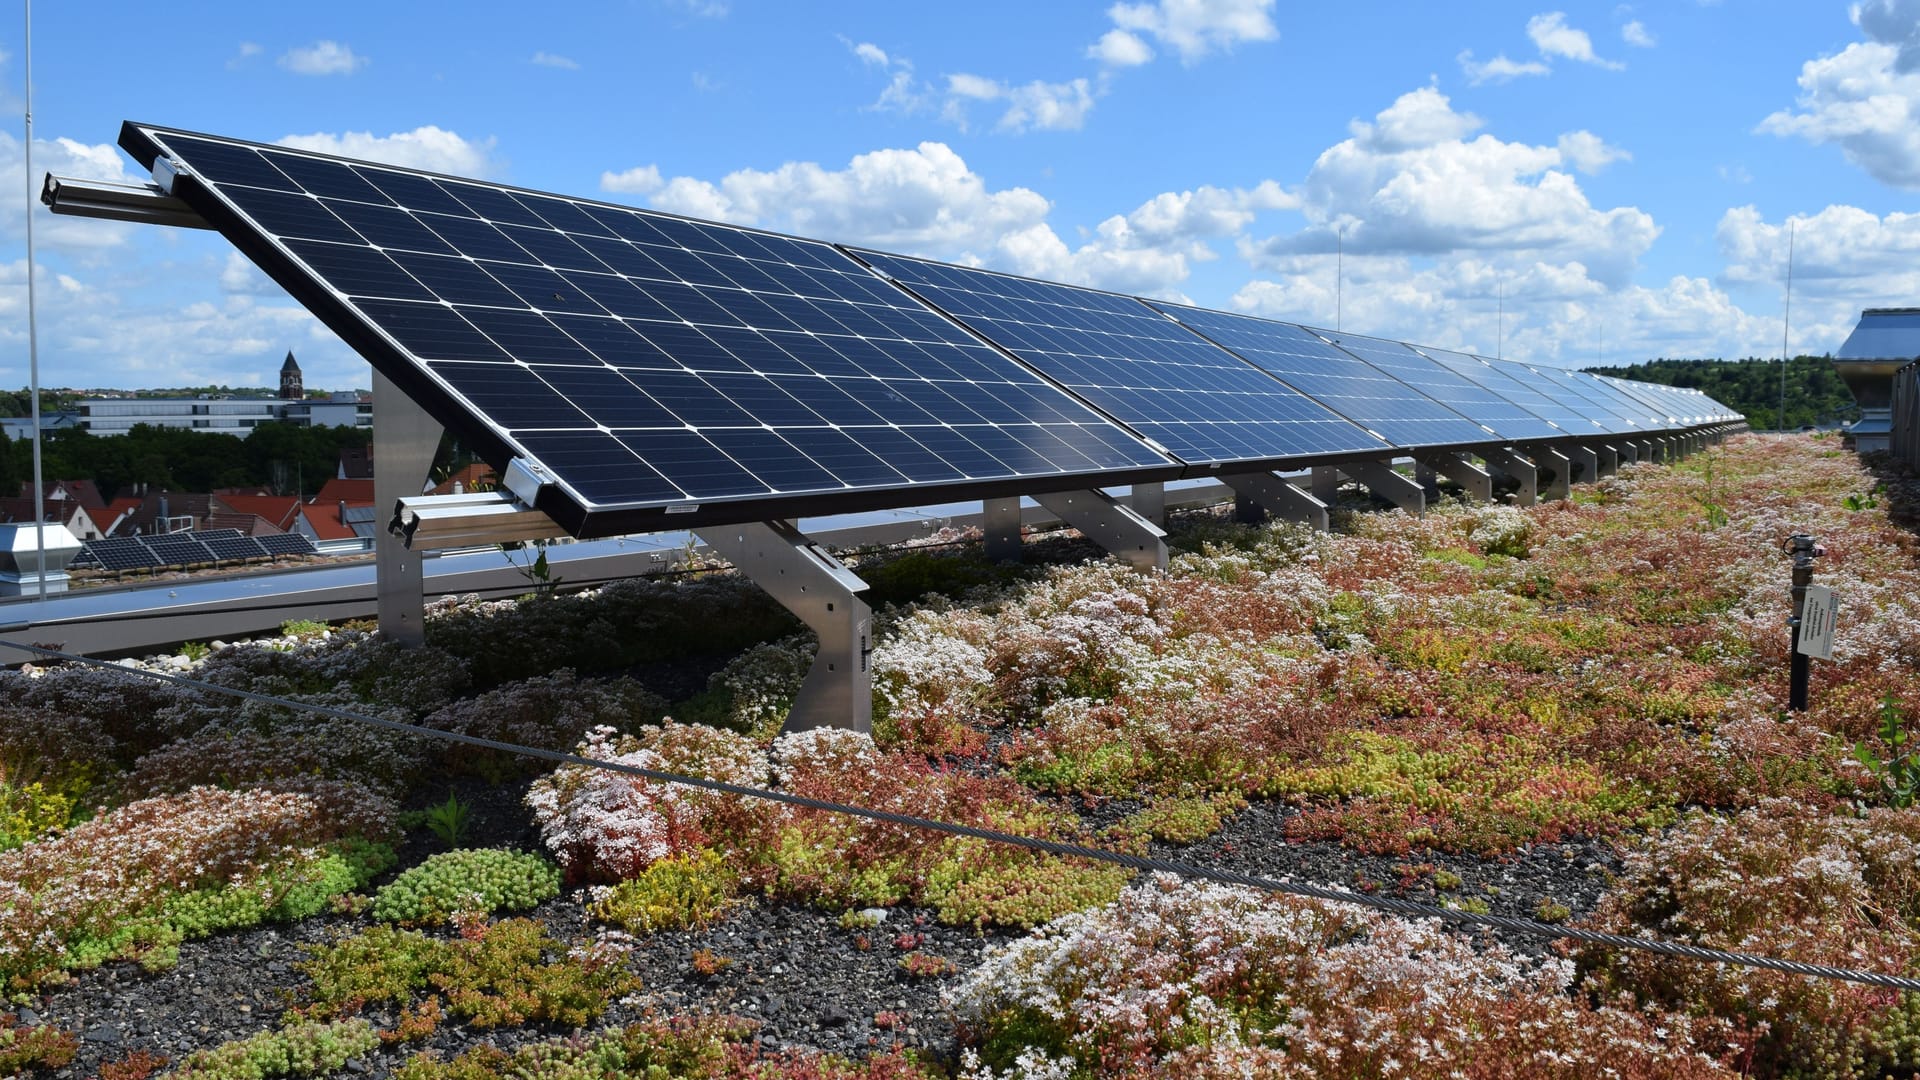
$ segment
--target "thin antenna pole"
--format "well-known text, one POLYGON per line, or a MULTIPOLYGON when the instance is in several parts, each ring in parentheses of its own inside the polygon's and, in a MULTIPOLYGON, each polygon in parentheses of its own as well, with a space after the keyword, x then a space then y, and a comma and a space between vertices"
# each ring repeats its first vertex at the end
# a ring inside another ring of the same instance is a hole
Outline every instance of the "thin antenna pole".
POLYGON ((1341 330, 1343 307, 1343 259, 1344 237, 1344 221, 1337 228, 1336 292, 1336 331, 1341 330))
POLYGON ((1504 327, 1504 281, 1497 281, 1497 336, 1496 359, 1503 359, 1504 327))
POLYGON ((34 235, 35 195, 32 156, 33 143, 31 41, 31 1, 25 0, 24 53, 25 90, 24 95, 24 162, 27 188, 26 233, 28 292, 30 412, 32 431, 32 462, 37 562, 38 598, 43 604, 47 598, 45 520, 45 495, 43 475, 41 413, 37 350, 37 311, 35 285, 36 272, 34 235))
POLYGON ((1788 222, 1789 228, 1785 299, 1783 307, 1783 333, 1779 420, 1779 430, 1783 432, 1787 429, 1786 414, 1787 374, 1790 356, 1788 346, 1790 327, 1790 319, 1793 261, 1794 220, 1789 217, 1788 222))

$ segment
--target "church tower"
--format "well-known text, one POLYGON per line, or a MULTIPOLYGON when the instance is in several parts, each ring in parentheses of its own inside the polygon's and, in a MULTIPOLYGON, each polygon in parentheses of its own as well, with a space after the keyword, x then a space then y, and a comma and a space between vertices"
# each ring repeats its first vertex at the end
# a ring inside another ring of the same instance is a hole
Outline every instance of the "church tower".
POLYGON ((280 386, 279 395, 282 400, 299 400, 305 397, 302 374, 292 352, 288 351, 280 371, 280 386))

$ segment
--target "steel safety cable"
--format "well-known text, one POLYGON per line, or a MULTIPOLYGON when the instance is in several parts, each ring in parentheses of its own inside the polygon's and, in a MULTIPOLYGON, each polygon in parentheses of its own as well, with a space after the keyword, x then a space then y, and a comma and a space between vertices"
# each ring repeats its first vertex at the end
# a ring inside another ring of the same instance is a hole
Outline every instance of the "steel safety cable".
POLYGON ((1277 880, 1218 868, 1177 862, 806 797, 782 791, 746 786, 459 733, 223 686, 181 676, 135 668, 39 646, 0 640, 0 646, 52 659, 115 670, 199 690, 400 732, 565 764, 600 769, 662 783, 674 784, 1010 845, 1058 855, 1112 863, 1132 868, 1369 908, 1399 915, 1487 928, 1555 940, 1573 940, 1619 949, 1634 950, 1704 962, 1715 962, 1904 991, 1920 991, 1919 979, 1545 923, 1538 920, 1473 912, 1301 882, 1277 880))

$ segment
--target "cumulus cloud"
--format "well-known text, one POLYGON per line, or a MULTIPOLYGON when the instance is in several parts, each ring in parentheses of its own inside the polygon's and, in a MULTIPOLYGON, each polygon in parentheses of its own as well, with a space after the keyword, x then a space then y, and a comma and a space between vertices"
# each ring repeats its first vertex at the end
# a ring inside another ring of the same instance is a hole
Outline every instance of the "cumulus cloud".
POLYGON ((647 195, 659 190, 663 185, 662 177, 657 167, 652 165, 644 165, 618 172, 610 171, 603 172, 600 179, 601 190, 615 193, 647 195))
POLYGON ((1911 189, 1920 188, 1920 70, 1916 70, 1913 26, 1920 3, 1884 0, 1854 7, 1855 19, 1873 40, 1851 44, 1837 54, 1804 62, 1799 79, 1798 110, 1779 110, 1766 117, 1757 128, 1762 132, 1837 145, 1848 160, 1885 184, 1911 189), (1905 33, 1897 16, 1905 16, 1905 33))
POLYGON ((1162 0, 1142 3, 1115 3, 1107 12, 1116 29, 1134 40, 1130 42, 1114 39, 1111 31, 1092 48, 1121 59, 1136 55, 1147 46, 1142 37, 1151 37, 1175 52, 1184 64, 1191 64, 1216 51, 1228 51, 1241 43, 1277 40, 1279 33, 1271 18, 1274 0, 1162 0))
POLYGON ((1321 153, 1298 192, 1308 228, 1250 246, 1254 260, 1333 251, 1342 229, 1346 253, 1436 256, 1482 251, 1556 263, 1578 261, 1600 280, 1621 285, 1660 232, 1650 216, 1633 206, 1599 210, 1588 201, 1569 169, 1589 171, 1626 155, 1588 132, 1569 133, 1551 147, 1504 141, 1479 131, 1481 118, 1453 110, 1449 99, 1431 86, 1406 93, 1370 121, 1354 121, 1351 137, 1321 153))
MULTIPOLYGON (((1883 216, 1849 205, 1830 205, 1816 214, 1792 216, 1795 310, 1800 311, 1802 296, 1826 296, 1856 307, 1920 295, 1920 213, 1891 212, 1883 216)), ((1716 239, 1725 267, 1722 278, 1730 284, 1781 288, 1785 279, 1788 221, 1767 222, 1753 205, 1728 209, 1717 226, 1716 239)))
POLYGON ((1623 41, 1630 46, 1641 48, 1654 48, 1657 44, 1657 40, 1641 21, 1633 20, 1624 24, 1621 28, 1621 36, 1623 41))
MULTIPOLYGON (((43 252, 63 252, 72 258, 103 259, 108 251, 124 245, 135 226, 119 222, 54 215, 36 201, 32 206, 36 246, 43 252)), ((111 144, 88 144, 62 137, 34 140, 32 164, 36 178, 48 173, 82 179, 137 183, 146 179, 129 171, 122 154, 111 144)), ((26 157, 23 143, 10 133, 0 132, 0 182, 8 191, 21 192, 27 188, 26 157)), ((24 244, 27 208, 18 197, 0 201, 0 233, 10 243, 24 244)))
POLYGON ((1564 12, 1552 12, 1533 16, 1527 23, 1527 34, 1543 56, 1563 58, 1615 70, 1622 68, 1624 64, 1599 57, 1594 51, 1590 36, 1584 31, 1568 26, 1564 12))
POLYGON ((321 40, 307 46, 293 48, 280 56, 278 62, 281 67, 296 74, 310 76, 349 75, 370 62, 367 58, 356 55, 350 47, 332 40, 321 40))
POLYGON ((565 56, 548 52, 542 50, 534 53, 530 60, 533 65, 571 71, 579 70, 581 66, 577 61, 565 56))
POLYGON ((454 132, 431 125, 380 137, 368 132, 319 133, 283 136, 277 145, 461 176, 484 177, 492 175, 502 166, 493 159, 496 138, 467 139, 454 132))
POLYGON ((1910 74, 1920 70, 1920 0, 1865 0, 1851 8, 1853 18, 1871 41, 1895 47, 1897 51, 1893 67, 1899 73, 1910 74))
POLYGON ((1516 62, 1501 54, 1485 62, 1476 61, 1471 50, 1465 50, 1457 55, 1456 59, 1470 85, 1480 85, 1488 83, 1504 83, 1520 77, 1548 75, 1550 68, 1540 61, 1516 62))
POLYGON ((1005 105, 994 128, 999 131, 1018 134, 1033 130, 1079 130, 1096 103, 1094 89, 1088 78, 1080 78, 1061 83, 1051 83, 1037 80, 1018 85, 1011 85, 977 75, 961 73, 947 76, 947 99, 942 114, 963 128, 967 128, 967 102, 999 103, 1005 105))
POLYGON ((1110 67, 1135 67, 1149 62, 1155 55, 1150 45, 1137 35, 1125 30, 1115 28, 1108 31, 1086 50, 1088 57, 1110 67))

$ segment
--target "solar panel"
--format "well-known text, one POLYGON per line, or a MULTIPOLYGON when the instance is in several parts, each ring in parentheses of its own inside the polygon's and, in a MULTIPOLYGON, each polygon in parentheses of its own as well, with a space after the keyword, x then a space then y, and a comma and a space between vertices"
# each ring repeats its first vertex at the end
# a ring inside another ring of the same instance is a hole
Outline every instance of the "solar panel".
POLYGON ((1298 456, 1387 449, 1382 442, 1316 402, 1197 337, 1133 297, 858 249, 854 254, 925 299, 1183 461, 1200 465, 1275 460, 1298 456))
POLYGON ((143 537, 143 541, 163 565, 184 566, 218 561, 212 552, 189 533, 174 533, 143 537))
POLYGON ((1599 404, 1558 375, 1559 369, 1532 366, 1515 361, 1478 356, 1480 360, 1513 379, 1533 387, 1563 408, 1571 411, 1582 418, 1586 426, 1580 430, 1585 434, 1627 435, 1645 433, 1645 423, 1633 421, 1599 404))
POLYGON ((1109 483, 1173 477, 1180 468, 1118 426, 823 243, 285 149, 128 124, 121 143, 148 166, 163 152, 186 168, 174 190, 414 399, 500 466, 516 456, 540 464, 553 479, 539 507, 579 536, 717 521, 874 504, 871 492, 1101 476, 1109 483))
POLYGON ((204 544, 219 561, 239 561, 264 557, 269 554, 255 538, 242 533, 237 529, 196 530, 192 535, 204 544))
POLYGON ((306 537, 293 533, 280 533, 278 534, 264 534, 254 538, 267 553, 274 556, 289 555, 307 555, 316 554, 317 550, 306 537))
POLYGON ((1664 410, 1659 410, 1607 386, 1595 377, 1582 372, 1559 368, 1544 368, 1544 375, 1559 383, 1572 393, 1592 402, 1600 409, 1618 418, 1627 425, 1626 429, 1639 432, 1663 430, 1672 426, 1664 410))
POLYGON ((1230 350, 1396 446, 1405 447, 1488 443, 1499 439, 1444 404, 1329 343, 1319 335, 1303 327, 1255 317, 1149 301, 1215 343, 1230 350))
POLYGON ((107 538, 87 542, 84 547, 104 570, 117 571, 153 568, 164 564, 137 538, 107 538))
POLYGON ((1561 434, 1585 436, 1599 434, 1605 430, 1585 415, 1570 408, 1556 397, 1542 393, 1531 380, 1524 381, 1497 368, 1487 360, 1467 353, 1420 345, 1418 350, 1455 373, 1486 388, 1558 428, 1561 434))
POLYGON ((1563 437, 1566 433, 1503 395, 1444 366, 1413 346, 1393 341, 1321 329, 1316 332, 1339 347, 1358 356, 1375 367, 1486 428, 1497 437, 1509 441, 1527 441, 1563 437))
POLYGON ((81 549, 68 564, 70 569, 101 569, 102 565, 97 557, 93 554, 89 545, 91 541, 83 544, 81 549))

